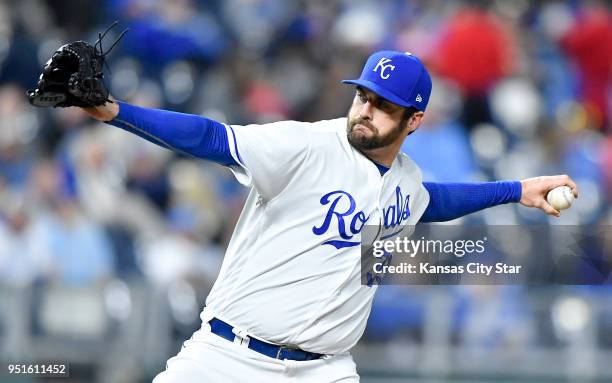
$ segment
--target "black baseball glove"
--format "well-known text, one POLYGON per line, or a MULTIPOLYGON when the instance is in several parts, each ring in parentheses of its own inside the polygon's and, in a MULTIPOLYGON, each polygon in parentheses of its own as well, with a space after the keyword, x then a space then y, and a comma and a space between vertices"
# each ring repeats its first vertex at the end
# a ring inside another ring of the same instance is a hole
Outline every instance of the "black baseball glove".
POLYGON ((103 81, 104 77, 103 68, 105 64, 105 57, 128 30, 123 32, 106 52, 102 52, 102 40, 108 31, 118 23, 114 22, 103 34, 98 34, 99 38, 93 46, 86 41, 76 41, 62 46, 54 52, 51 58, 47 61, 39 78, 36 89, 27 91, 29 102, 33 105, 39 107, 67 107, 71 106, 86 107, 97 106, 109 101, 109 92, 103 81))

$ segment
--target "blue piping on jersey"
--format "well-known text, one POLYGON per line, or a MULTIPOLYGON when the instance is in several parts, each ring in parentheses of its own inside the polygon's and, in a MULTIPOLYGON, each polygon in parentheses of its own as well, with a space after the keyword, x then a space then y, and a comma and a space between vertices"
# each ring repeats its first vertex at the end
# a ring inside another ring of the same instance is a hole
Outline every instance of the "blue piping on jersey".
MULTIPOLYGON (((238 160, 240 163, 240 165, 245 166, 244 163, 244 162, 241 157, 238 149, 236 137, 235 133, 231 125, 227 125, 230 129, 232 133, 233 141, 235 150, 238 160)), ((238 165, 237 163, 236 165, 238 165)))

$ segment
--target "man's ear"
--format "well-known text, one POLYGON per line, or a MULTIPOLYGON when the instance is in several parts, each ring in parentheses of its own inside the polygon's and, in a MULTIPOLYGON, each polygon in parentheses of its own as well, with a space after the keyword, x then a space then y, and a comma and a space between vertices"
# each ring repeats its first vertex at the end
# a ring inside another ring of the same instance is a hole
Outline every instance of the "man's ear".
POLYGON ((416 111, 410 118, 406 120, 407 128, 409 132, 408 134, 410 134, 416 130, 420 124, 424 115, 424 112, 420 111, 416 111))

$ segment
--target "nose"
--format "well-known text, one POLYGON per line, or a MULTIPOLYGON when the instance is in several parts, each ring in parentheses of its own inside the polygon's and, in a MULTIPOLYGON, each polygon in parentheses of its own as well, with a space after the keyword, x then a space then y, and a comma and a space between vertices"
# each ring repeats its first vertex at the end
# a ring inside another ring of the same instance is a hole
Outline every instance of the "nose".
POLYGON ((372 119, 373 107, 372 103, 368 100, 368 101, 364 103, 360 110, 359 115, 360 118, 370 120, 372 119))

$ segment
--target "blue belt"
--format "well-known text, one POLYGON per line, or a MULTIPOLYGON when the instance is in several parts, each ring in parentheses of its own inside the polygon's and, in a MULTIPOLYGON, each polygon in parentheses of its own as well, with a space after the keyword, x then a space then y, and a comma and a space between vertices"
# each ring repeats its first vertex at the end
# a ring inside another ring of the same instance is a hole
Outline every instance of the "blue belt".
MULTIPOLYGON (((272 358, 281 360, 286 359, 298 361, 305 361, 318 359, 324 356, 323 354, 312 353, 296 348, 271 344, 252 337, 248 337, 248 348, 255 351, 272 358)), ((211 332, 234 343, 235 336, 233 330, 232 326, 217 318, 213 318, 209 323, 211 327, 211 332)))

